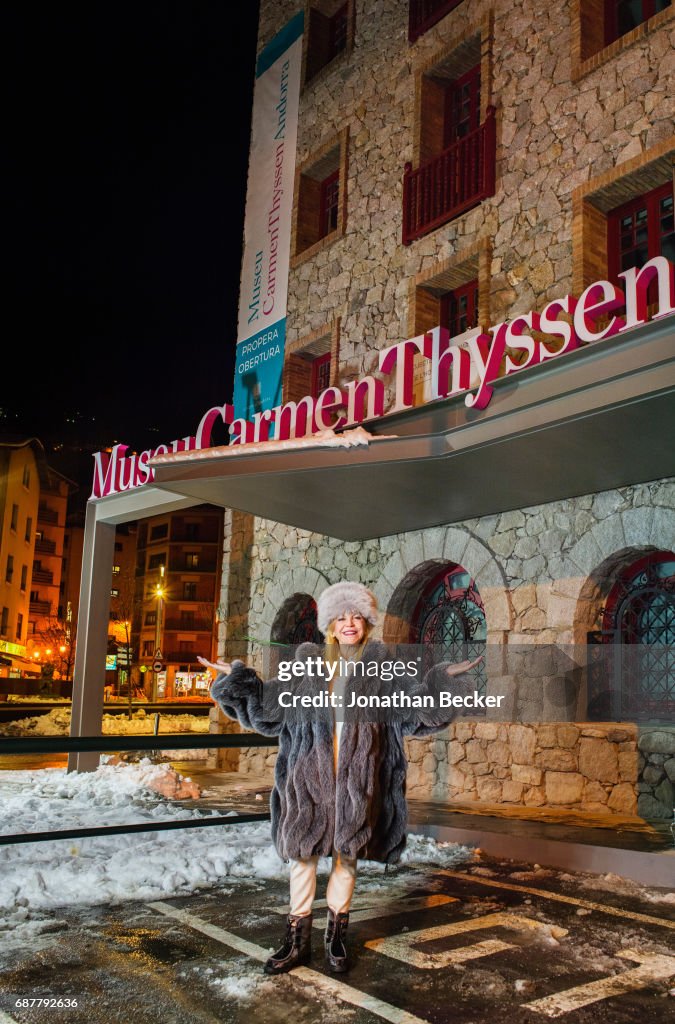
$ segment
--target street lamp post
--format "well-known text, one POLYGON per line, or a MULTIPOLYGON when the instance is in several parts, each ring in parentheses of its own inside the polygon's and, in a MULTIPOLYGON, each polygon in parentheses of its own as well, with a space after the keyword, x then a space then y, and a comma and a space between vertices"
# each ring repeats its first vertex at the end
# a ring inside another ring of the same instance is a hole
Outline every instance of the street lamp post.
MULTIPOLYGON (((160 581, 156 586, 156 597, 158 602, 156 618, 155 641, 155 658, 157 658, 161 643, 161 630, 164 600, 164 592, 163 585, 165 566, 161 564, 160 569, 160 581)), ((155 703, 158 697, 158 672, 153 670, 152 702, 155 703)))

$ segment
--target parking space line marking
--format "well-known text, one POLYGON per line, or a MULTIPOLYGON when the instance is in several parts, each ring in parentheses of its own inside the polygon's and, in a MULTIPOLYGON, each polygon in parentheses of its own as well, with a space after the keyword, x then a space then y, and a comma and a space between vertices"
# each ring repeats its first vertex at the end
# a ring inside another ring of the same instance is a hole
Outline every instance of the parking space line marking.
POLYGON ((622 918, 627 918, 644 923, 675 929, 675 921, 629 911, 624 909, 572 897, 536 888, 506 883, 447 869, 439 869, 432 872, 436 875, 442 875, 495 888, 499 888, 538 896, 564 903, 597 911, 622 918))
POLYGON ((568 933, 566 929, 549 926, 535 919, 506 912, 497 912, 478 918, 456 921, 437 926, 371 940, 365 943, 366 947, 385 955, 422 969, 440 969, 452 964, 456 964, 501 952, 513 948, 513 944, 497 940, 487 940, 440 952, 428 953, 414 947, 423 943, 491 928, 502 927, 518 930, 540 931, 559 939, 568 933))
MULTIPOLYGON (((292 972, 292 977, 303 980, 334 998, 368 1011, 393 1024, 430 1024, 426 1020, 365 993, 331 977, 322 974, 307 967, 296 967, 292 972)), ((172 917, 193 929, 209 936, 217 941, 262 963, 269 958, 269 952, 262 947, 183 910, 162 902, 147 903, 149 908, 167 916, 172 917)))
POLYGON ((647 987, 651 982, 668 978, 675 973, 675 957, 629 950, 621 950, 617 955, 623 958, 638 962, 640 966, 623 973, 604 978, 554 994, 523 1005, 528 1009, 545 1014, 550 1017, 557 1017, 595 1002, 647 987))
MULTIPOLYGON (((442 894, 434 894, 428 896, 392 901, 374 906, 362 905, 362 909, 350 910, 350 923, 381 918, 419 910, 428 909, 460 901, 456 898, 442 894)), ((289 911, 288 903, 281 906, 267 908, 275 914, 286 916, 289 911)), ((313 927, 317 929, 325 928, 327 918, 322 915, 314 917, 313 927)), ((314 909, 321 905, 326 906, 326 900, 314 902, 314 909)), ((359 906, 354 899, 352 906, 359 906)), ((363 898, 366 903, 372 902, 363 898)))

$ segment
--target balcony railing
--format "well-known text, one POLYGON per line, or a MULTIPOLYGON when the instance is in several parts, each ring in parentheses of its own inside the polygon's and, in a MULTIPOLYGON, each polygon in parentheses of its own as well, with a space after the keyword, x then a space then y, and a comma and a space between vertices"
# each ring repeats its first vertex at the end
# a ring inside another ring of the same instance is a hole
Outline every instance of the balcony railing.
POLYGON ((489 106, 487 119, 473 131, 448 147, 441 155, 413 170, 412 164, 407 164, 404 179, 404 218, 403 241, 405 246, 476 205, 495 193, 495 107, 489 106))
POLYGON ((409 41, 412 43, 452 10, 460 4, 461 0, 409 0, 409 41))
POLYGON ((164 653, 164 660, 168 662, 188 664, 192 663, 196 664, 198 655, 207 656, 210 652, 210 648, 207 644, 204 648, 206 655, 201 651, 168 651, 164 653))
POLYGON ((407 245, 493 195, 495 190, 495 108, 489 106, 485 122, 476 129, 444 150, 439 156, 428 161, 414 171, 410 163, 406 163, 403 185, 403 244, 407 245))
POLYGON ((29 611, 40 615, 47 616, 51 615, 51 604, 49 601, 35 600, 31 599, 29 603, 29 611))
POLYGON ((38 505, 38 522, 50 524, 58 524, 58 515, 56 511, 44 505, 38 505))
POLYGON ((35 547, 35 551, 41 553, 52 554, 56 554, 56 543, 44 538, 36 541, 35 547))
POLYGON ((53 585, 54 580, 54 576, 53 572, 46 570, 38 570, 34 569, 32 573, 32 581, 35 583, 53 585))
POLYGON ((195 619, 192 621, 187 621, 180 619, 167 619, 164 625, 164 630, 168 632, 170 631, 183 632, 198 632, 211 633, 213 629, 213 622, 206 619, 195 619))
POLYGON ((217 568, 217 563, 215 559, 212 560, 200 559, 196 565, 189 564, 184 557, 169 560, 168 572, 177 573, 200 573, 204 574, 215 573, 217 568))

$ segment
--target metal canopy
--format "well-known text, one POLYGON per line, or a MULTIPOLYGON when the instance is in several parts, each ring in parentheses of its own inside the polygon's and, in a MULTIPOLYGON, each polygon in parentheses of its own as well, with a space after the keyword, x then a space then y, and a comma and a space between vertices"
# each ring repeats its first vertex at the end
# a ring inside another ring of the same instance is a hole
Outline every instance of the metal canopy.
POLYGON ((199 501, 232 508, 300 528, 348 540, 361 540, 424 528, 673 475, 675 471, 675 318, 670 317, 549 361, 495 382, 495 392, 487 410, 467 410, 463 395, 363 424, 373 434, 398 435, 357 448, 318 448, 247 453, 245 445, 236 455, 204 451, 160 459, 154 463, 156 487, 199 501))

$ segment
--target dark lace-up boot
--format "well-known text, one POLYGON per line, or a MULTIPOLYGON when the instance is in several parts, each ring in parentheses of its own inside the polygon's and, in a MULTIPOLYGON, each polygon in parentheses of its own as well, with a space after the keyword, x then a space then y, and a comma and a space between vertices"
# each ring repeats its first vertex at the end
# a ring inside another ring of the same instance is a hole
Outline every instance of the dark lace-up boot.
POLYGON ((328 913, 325 937, 325 944, 326 962, 330 970, 335 973, 343 973, 350 969, 345 941, 349 918, 349 913, 341 913, 335 914, 332 909, 328 908, 328 913))
POLYGON ((286 932, 284 943, 264 964, 264 972, 269 975, 273 975, 287 972, 295 967, 309 962, 311 953, 312 914, 300 917, 289 915, 287 919, 286 932))

